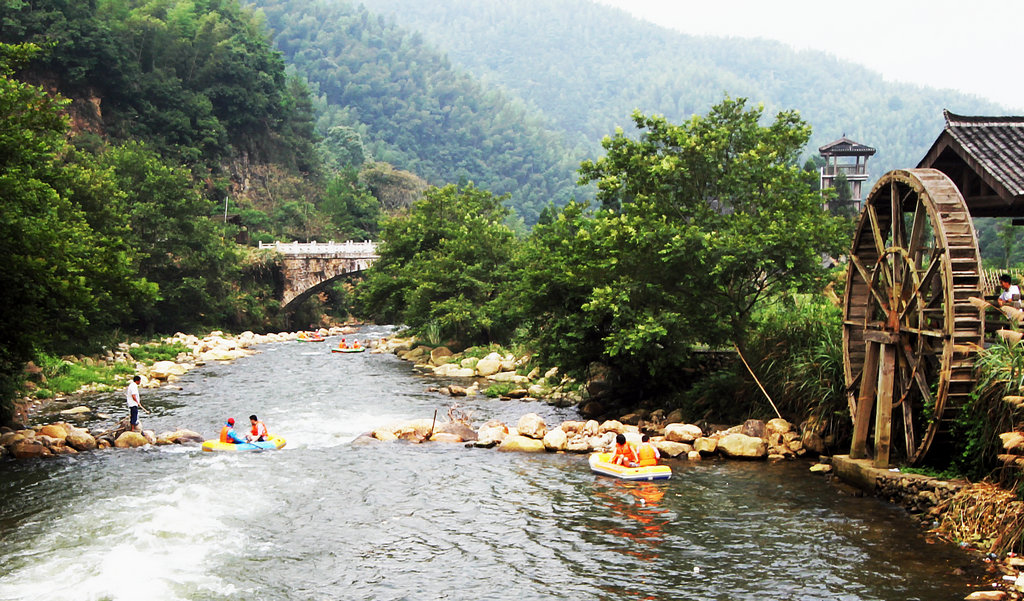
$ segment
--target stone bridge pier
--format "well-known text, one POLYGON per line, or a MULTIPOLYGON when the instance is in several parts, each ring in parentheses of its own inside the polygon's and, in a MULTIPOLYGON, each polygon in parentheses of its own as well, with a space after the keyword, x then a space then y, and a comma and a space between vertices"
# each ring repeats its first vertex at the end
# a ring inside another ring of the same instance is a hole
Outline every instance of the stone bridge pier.
POLYGON ((288 311, 302 303, 306 298, 325 289, 332 283, 337 280, 365 270, 377 259, 376 244, 368 241, 360 242, 349 242, 340 243, 333 242, 323 243, 287 243, 277 242, 270 244, 260 243, 260 249, 272 249, 282 255, 282 273, 284 284, 282 303, 283 308, 288 311))

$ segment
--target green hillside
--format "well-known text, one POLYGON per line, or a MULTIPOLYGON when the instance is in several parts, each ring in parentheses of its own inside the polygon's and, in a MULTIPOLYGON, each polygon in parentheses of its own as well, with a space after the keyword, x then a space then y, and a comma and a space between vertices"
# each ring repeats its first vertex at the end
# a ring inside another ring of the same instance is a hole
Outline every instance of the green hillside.
POLYGON ((561 136, 547 131, 524 104, 480 84, 476 79, 450 65, 446 58, 423 42, 422 37, 348 3, 315 0, 258 0, 254 5, 261 8, 274 35, 275 43, 295 70, 310 82, 321 108, 320 127, 323 132, 336 125, 356 129, 371 157, 413 172, 435 185, 468 181, 500 195, 510 194, 509 204, 530 225, 548 203, 564 204, 575 191, 575 168, 583 156, 567 147, 561 136))
MULTIPOLYGON (((457 65, 498 84, 542 110, 553 125, 591 149, 617 125, 629 128, 631 110, 660 114, 677 123, 705 111, 727 94, 765 104, 767 114, 796 108, 814 128, 808 151, 844 135, 879 149, 868 165, 876 176, 893 168, 915 166, 943 126, 942 108, 963 114, 997 114, 1003 112, 997 104, 962 94, 885 81, 879 74, 819 51, 796 51, 778 42, 732 38, 697 37, 653 26, 617 9, 582 0, 374 0, 367 4, 373 11, 388 15, 401 25, 420 32, 457 65)), ((849 43, 849 37, 837 37, 837 43, 849 43)))

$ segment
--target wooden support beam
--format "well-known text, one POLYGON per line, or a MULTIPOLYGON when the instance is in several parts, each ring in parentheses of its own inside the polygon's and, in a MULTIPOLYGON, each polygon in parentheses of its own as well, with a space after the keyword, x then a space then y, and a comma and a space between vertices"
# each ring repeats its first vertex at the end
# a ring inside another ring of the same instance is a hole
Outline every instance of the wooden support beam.
POLYGON ((886 344, 881 346, 877 393, 875 429, 875 451, 874 466, 878 468, 888 468, 891 440, 892 405, 894 384, 896 349, 895 345, 886 344))
POLYGON ((853 459, 863 459, 867 457, 867 439, 870 427, 870 420, 872 411, 877 393, 879 350, 881 345, 877 342, 867 341, 866 346, 861 381, 856 410, 850 456, 853 459))

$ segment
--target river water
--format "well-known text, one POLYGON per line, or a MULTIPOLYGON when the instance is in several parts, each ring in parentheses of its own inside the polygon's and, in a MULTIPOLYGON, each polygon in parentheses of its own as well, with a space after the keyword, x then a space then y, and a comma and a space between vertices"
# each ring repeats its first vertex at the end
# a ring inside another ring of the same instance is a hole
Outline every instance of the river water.
MULTIPOLYGON (((0 462, 0 600, 435 600, 522 599, 909 600, 962 600, 976 580, 955 571, 977 569, 959 549, 932 542, 902 511, 874 499, 849 497, 807 472, 807 463, 676 462, 672 480, 655 483, 627 483, 590 474, 585 456, 510 454, 446 444, 349 444, 358 434, 395 420, 445 415, 450 399, 424 391, 430 382, 392 355, 329 353, 332 339, 320 344, 291 342, 261 346, 260 353, 225 366, 209 366, 192 371, 180 381, 181 390, 144 390, 143 427, 158 431, 186 427, 213 437, 227 416, 243 422, 253 412, 289 442, 283 450, 258 453, 202 453, 196 446, 103 451, 53 459, 0 462)), ((513 425, 524 412, 537 411, 551 423, 574 417, 573 410, 479 397, 463 402, 476 425, 495 417, 513 425)), ((96 401, 99 409, 120 417, 125 412, 120 394, 96 401)), ((373 338, 388 331, 369 327, 360 336, 373 338)))

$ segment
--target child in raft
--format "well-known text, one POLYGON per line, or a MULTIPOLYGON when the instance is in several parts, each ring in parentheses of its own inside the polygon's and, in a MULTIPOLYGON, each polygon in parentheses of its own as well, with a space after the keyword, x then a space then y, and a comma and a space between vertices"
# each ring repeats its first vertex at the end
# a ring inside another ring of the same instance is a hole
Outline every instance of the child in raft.
POLYGON ((610 462, 617 465, 622 465, 628 467, 637 467, 639 462, 639 458, 636 450, 632 445, 628 444, 623 434, 616 435, 616 446, 610 462))
POLYGON ((660 458, 660 451, 650 441, 650 436, 645 433, 642 437, 641 445, 637 449, 638 463, 640 467, 655 466, 660 458))

